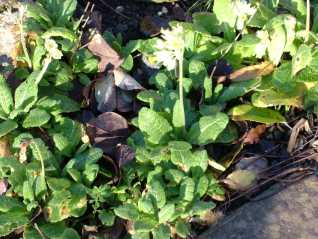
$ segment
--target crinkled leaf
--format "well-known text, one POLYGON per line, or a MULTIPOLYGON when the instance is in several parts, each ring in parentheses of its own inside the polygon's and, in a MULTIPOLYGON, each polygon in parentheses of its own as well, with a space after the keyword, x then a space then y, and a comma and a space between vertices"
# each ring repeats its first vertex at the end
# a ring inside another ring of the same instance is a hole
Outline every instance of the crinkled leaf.
POLYGON ((7 115, 12 111, 13 107, 13 100, 11 92, 11 90, 8 85, 5 78, 0 73, 0 109, 7 115))
POLYGON ((141 131, 145 133, 148 137, 148 139, 151 143, 158 144, 166 137, 169 132, 171 132, 172 128, 168 121, 166 119, 156 112, 150 109, 146 108, 142 108, 139 112, 138 119, 138 125, 141 131))
POLYGON ((309 65, 312 59, 311 50, 311 49, 308 45, 302 44, 298 49, 296 53, 293 57, 292 62, 292 74, 293 76, 297 74, 300 71, 309 65))
POLYGON ((192 201, 194 197, 195 187, 195 183, 193 179, 188 177, 189 178, 186 178, 181 182, 179 196, 180 200, 188 202, 192 201))
POLYGON ((44 110, 36 108, 36 109, 31 110, 27 116, 24 120, 22 125, 25 128, 39 127, 47 123, 50 119, 51 118, 49 114, 44 110))
POLYGON ((39 73, 40 72, 33 72, 25 81, 21 83, 17 89, 16 89, 14 98, 15 102, 15 109, 18 110, 22 110, 27 113, 30 109, 35 103, 37 99, 38 90, 38 86, 36 85, 34 80, 39 73))
POLYGON ((216 113, 215 115, 211 116, 204 116, 200 118, 198 122, 194 123, 190 129, 187 137, 190 142, 194 144, 202 145, 206 145, 207 144, 215 141, 220 133, 225 129, 229 121, 228 117, 226 114, 222 113, 216 113))
POLYGON ((190 158, 192 146, 188 143, 184 141, 173 141, 169 142, 169 147, 171 154, 171 162, 185 170, 188 170, 191 162, 191 156, 190 158))
POLYGON ((159 227, 158 227, 152 231, 153 239, 169 239, 171 238, 170 235, 171 234, 170 227, 167 225, 159 225, 159 227))
POLYGON ((98 217, 102 223, 103 225, 108 226, 113 226, 115 222, 115 216, 113 212, 105 210, 102 210, 98 212, 98 217))
POLYGON ((153 196, 157 204, 158 209, 159 208, 162 208, 166 203, 166 195, 165 190, 163 184, 158 180, 154 179, 150 181, 149 186, 149 194, 153 196))
POLYGON ((42 34, 42 38, 47 39, 45 38, 60 37, 66 39, 72 42, 74 42, 77 38, 76 34, 72 31, 66 28, 62 27, 52 27, 42 34))
POLYGON ((177 235, 181 237, 182 238, 186 238, 190 233, 189 225, 187 223, 180 221, 179 220, 176 224, 175 228, 176 230, 177 235))
POLYGON ((175 205, 170 203, 171 204, 166 204, 165 206, 161 208, 158 215, 159 219, 159 223, 165 223, 171 220, 173 215, 174 215, 175 211, 175 205))
POLYGON ((0 123, 0 137, 2 137, 8 134, 12 131, 16 129, 18 126, 18 125, 15 121, 11 120, 7 120, 0 123))
POLYGON ((131 220, 133 221, 138 220, 139 216, 138 208, 135 205, 126 203, 126 204, 119 206, 115 208, 114 209, 114 213, 119 217, 127 220, 131 220))

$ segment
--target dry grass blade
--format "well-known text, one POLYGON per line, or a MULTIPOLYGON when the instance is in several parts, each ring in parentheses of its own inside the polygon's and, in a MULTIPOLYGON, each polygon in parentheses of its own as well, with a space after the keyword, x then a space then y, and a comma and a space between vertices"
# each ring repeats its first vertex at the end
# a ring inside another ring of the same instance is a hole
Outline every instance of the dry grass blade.
POLYGON ((297 139, 301 130, 305 129, 308 132, 312 131, 310 129, 310 127, 308 121, 306 119, 302 118, 296 123, 292 130, 292 132, 289 139, 287 150, 287 152, 291 154, 295 148, 296 146, 297 139))

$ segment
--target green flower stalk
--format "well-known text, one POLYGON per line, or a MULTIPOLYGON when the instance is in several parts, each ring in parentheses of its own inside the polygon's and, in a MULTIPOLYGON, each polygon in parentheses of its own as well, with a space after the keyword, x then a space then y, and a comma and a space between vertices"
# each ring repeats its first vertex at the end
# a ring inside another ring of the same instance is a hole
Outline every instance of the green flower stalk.
POLYGON ((179 24, 168 30, 161 30, 161 35, 162 39, 158 40, 156 47, 156 52, 155 50, 154 56, 158 64, 165 66, 168 70, 172 70, 177 69, 178 71, 179 93, 179 100, 180 104, 179 108, 181 117, 180 122, 184 132, 185 130, 186 121, 185 118, 183 88, 183 61, 185 45, 185 36, 183 27, 179 24))

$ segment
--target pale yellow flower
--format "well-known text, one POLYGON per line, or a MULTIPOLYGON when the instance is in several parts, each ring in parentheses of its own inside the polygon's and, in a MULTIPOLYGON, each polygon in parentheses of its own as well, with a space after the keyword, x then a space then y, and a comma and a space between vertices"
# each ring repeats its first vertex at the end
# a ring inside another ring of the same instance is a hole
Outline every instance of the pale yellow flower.
POLYGON ((45 39, 45 47, 50 57, 52 57, 54 59, 61 59, 63 55, 61 51, 58 49, 58 45, 53 39, 47 38, 49 39, 45 39))

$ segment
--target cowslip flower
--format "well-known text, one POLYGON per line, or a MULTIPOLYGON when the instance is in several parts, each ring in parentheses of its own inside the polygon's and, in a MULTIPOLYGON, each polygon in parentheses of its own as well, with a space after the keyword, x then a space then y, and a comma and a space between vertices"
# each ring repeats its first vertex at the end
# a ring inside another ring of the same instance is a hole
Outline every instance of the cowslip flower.
POLYGON ((249 3, 245 0, 237 0, 233 2, 233 9, 237 17, 236 26, 236 27, 238 30, 242 30, 244 27, 245 22, 247 21, 249 17, 255 14, 257 10, 254 6, 253 8, 250 3, 249 3))
POLYGON ((62 58, 63 54, 62 53, 58 48, 58 44, 52 39, 48 38, 46 39, 45 40, 45 49, 47 50, 49 57, 54 58, 52 59, 57 59, 57 60, 62 58))
POLYGON ((177 25, 173 27, 172 26, 171 30, 166 30, 162 29, 161 32, 161 40, 160 38, 155 46, 156 51, 154 53, 154 57, 157 64, 161 64, 165 66, 168 70, 172 70, 176 68, 177 64, 178 61, 182 61, 183 59, 184 50, 185 46, 185 40, 184 31, 181 25, 177 25))

